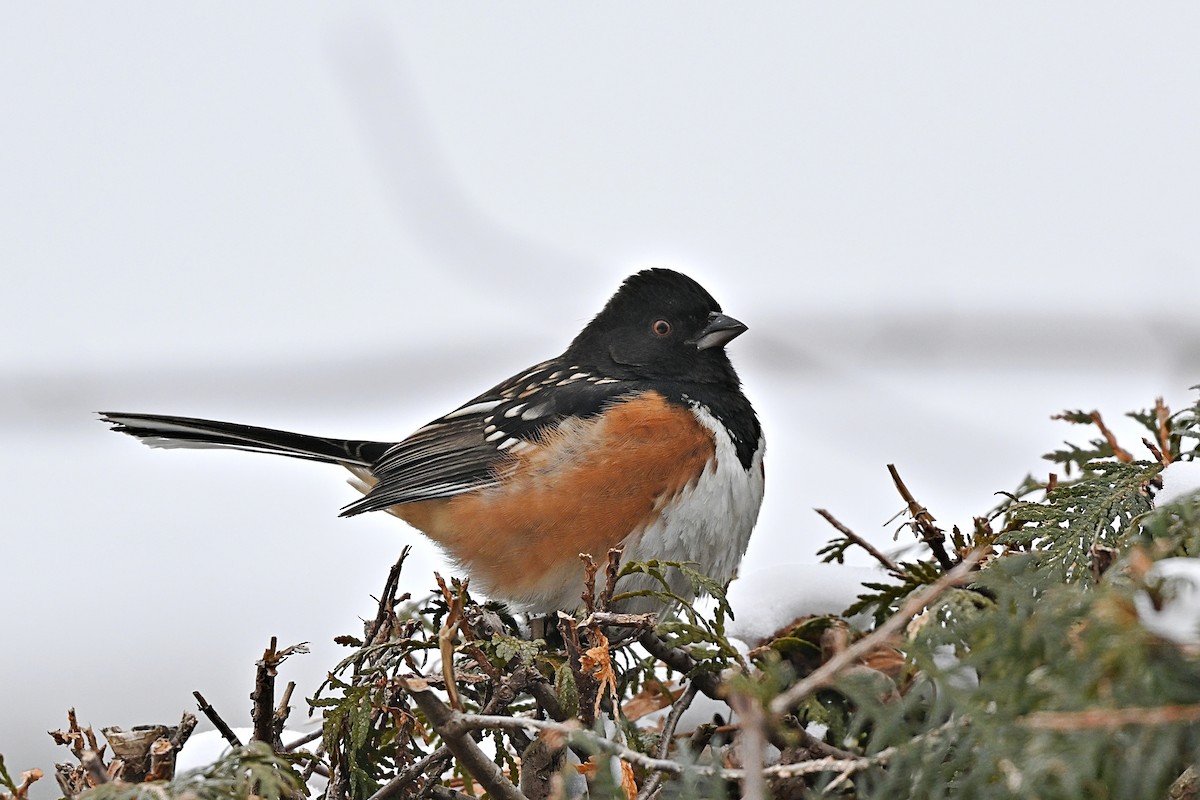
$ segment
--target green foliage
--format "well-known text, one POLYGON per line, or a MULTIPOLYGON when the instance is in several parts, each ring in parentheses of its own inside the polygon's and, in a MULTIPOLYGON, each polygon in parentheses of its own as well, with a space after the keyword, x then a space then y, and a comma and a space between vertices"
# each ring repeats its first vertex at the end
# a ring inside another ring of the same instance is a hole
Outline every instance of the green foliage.
POLYGON ((613 602, 639 597, 651 597, 669 608, 674 607, 676 614, 660 622, 656 632, 665 637, 671 646, 686 648, 699 662, 696 672, 716 672, 730 666, 742 664, 741 656, 728 639, 725 630, 726 619, 734 616, 728 603, 724 585, 697 571, 690 562, 650 560, 641 562, 634 561, 623 565, 619 577, 642 575, 650 577, 659 588, 616 593, 613 602), (714 599, 715 605, 711 619, 697 610, 694 604, 672 590, 670 579, 672 569, 678 571, 689 583, 695 596, 708 595, 714 599))
MULTIPOLYGON (((1107 434, 1082 446, 1070 445, 1046 456, 1076 477, 1045 488, 1027 483, 962 539, 961 546, 995 545, 1001 548, 969 586, 947 592, 913 624, 901 646, 908 663, 898 695, 884 696, 847 673, 832 690, 809 699, 797 713, 830 726, 826 742, 880 756, 877 764, 842 784, 842 792, 854 798, 1122 798, 1159 800, 1185 768, 1200 758, 1200 728, 1191 720, 1200 704, 1200 659, 1194 651, 1151 634, 1139 621, 1134 598, 1155 591, 1141 580, 1151 559, 1200 555, 1200 498, 1186 499, 1155 509, 1151 498, 1163 464, 1118 456, 1107 434), (1182 709, 1180 721, 1169 722, 1171 709, 1182 709)), ((1168 416, 1162 406, 1129 415, 1147 428, 1150 440, 1172 462, 1200 456, 1200 404, 1168 416)), ((880 619, 912 592, 941 574, 933 558, 901 567, 905 579, 893 585, 874 584, 849 612, 874 609, 880 619)), ((1061 418, 1074 423, 1098 423, 1099 415, 1069 411, 1061 418)), ((813 782, 818 788, 833 780, 828 774, 813 782)))
POLYGON ((1019 500, 1008 509, 1009 529, 995 540, 997 544, 1037 552, 1050 580, 1091 582, 1091 556, 1098 547, 1115 548, 1121 546, 1136 517, 1152 509, 1147 486, 1162 468, 1158 463, 1141 461, 1131 462, 1104 461, 1087 463, 1076 481, 1059 484, 1039 502, 1019 500))
POLYGON ((79 795, 79 800, 212 800, 296 800, 308 794, 307 787, 289 757, 277 755, 263 742, 254 742, 246 747, 234 749, 207 768, 176 777, 173 781, 131 784, 121 782, 102 784, 79 795))

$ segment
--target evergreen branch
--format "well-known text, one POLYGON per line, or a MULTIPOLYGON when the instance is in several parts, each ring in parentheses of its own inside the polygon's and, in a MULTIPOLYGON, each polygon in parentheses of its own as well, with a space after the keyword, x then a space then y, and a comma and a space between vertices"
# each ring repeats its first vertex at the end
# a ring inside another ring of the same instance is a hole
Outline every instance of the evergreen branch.
POLYGON ((923 588, 909 597, 897 612, 867 635, 832 657, 816 670, 771 701, 769 709, 772 714, 780 717, 817 689, 827 686, 841 671, 854 663, 901 629, 909 620, 947 590, 966 581, 978 562, 986 552, 986 548, 980 548, 970 553, 957 565, 936 582, 923 588))

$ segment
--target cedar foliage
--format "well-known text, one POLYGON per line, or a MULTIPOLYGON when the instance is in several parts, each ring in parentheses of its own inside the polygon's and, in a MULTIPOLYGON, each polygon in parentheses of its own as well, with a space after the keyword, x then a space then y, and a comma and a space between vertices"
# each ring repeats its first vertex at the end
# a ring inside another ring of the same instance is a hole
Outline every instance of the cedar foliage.
MULTIPOLYGON (((1044 482, 1028 477, 997 507, 946 534, 894 476, 909 507, 913 533, 929 547, 926 557, 886 564, 889 575, 871 584, 844 616, 799 619, 746 654, 727 639, 724 590, 684 564, 608 562, 610 575, 638 572, 658 578, 657 596, 680 609, 648 634, 646 618, 618 620, 609 612, 623 596, 585 595, 586 609, 574 618, 561 617, 533 639, 502 606, 473 602, 467 584, 443 581, 419 602, 400 590, 403 558, 394 566, 363 635, 338 638, 350 651, 306 704, 325 721, 316 754, 287 753, 263 740, 236 749, 201 773, 148 783, 122 782, 118 764, 76 768, 80 792, 63 791, 86 800, 300 798, 313 771, 329 774, 326 800, 411 797, 558 796, 585 772, 591 797, 724 797, 759 791, 780 798, 1175 798, 1196 796, 1192 766, 1200 757, 1200 651, 1153 634, 1139 622, 1138 603, 1168 601, 1171 588, 1150 578, 1154 561, 1200 555, 1200 494, 1155 508, 1153 494, 1166 464, 1200 459, 1200 401, 1173 416, 1161 404, 1129 415, 1148 431, 1140 447, 1117 442, 1097 412, 1067 411, 1064 422, 1097 427, 1100 436, 1045 455, 1063 473, 1044 482), (694 691, 725 697, 738 712, 739 725, 721 718, 686 737, 663 738, 662 720, 649 725, 647 710, 689 702, 694 691), (669 594, 668 571, 679 570, 717 601, 706 612, 669 594), (891 638, 851 628, 849 617, 904 624, 891 638), (984 560, 965 580, 947 582, 946 573, 970 554, 984 560), (833 663, 859 641, 865 651, 845 667, 833 663), (497 721, 504 719, 539 719, 545 731, 497 721), (482 765, 469 749, 483 739, 488 745, 482 765), (805 680, 814 684, 797 696, 787 695, 805 680)), ((0 800, 25 800, 35 774, 14 782, 0 760, 0 800)), ((820 551, 826 561, 839 561, 862 541, 847 530, 820 551)), ((95 737, 73 727, 71 748, 83 762, 95 737)), ((588 563, 589 576, 605 567, 588 563)))

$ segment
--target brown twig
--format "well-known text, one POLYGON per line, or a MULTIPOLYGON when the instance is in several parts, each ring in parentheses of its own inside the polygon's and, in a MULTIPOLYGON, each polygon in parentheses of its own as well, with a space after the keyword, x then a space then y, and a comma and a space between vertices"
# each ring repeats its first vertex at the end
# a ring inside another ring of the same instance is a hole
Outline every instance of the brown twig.
POLYGON ((193 691, 194 696, 198 703, 198 710, 203 713, 231 747, 239 748, 243 746, 241 741, 219 714, 213 709, 199 691, 193 691))
POLYGON ((731 706, 740 718, 738 741, 742 763, 745 773, 742 783, 742 797, 746 800, 758 800, 766 797, 766 782, 763 770, 765 764, 767 737, 767 721, 762 704, 758 699, 743 693, 734 693, 728 699, 731 706))
MULTIPOLYGON (((683 714, 691 704, 697 694, 698 690, 694 682, 690 682, 680 697, 675 700, 670 713, 664 724, 656 754, 657 758, 666 759, 670 753, 670 746, 676 729, 683 714)), ((647 800, 655 793, 663 778, 663 773, 655 772, 638 793, 638 800, 647 800)))
POLYGON ((1155 405, 1156 423, 1162 456, 1160 460, 1164 466, 1170 464, 1172 460, 1170 441, 1170 411, 1162 397, 1157 397, 1155 405))
POLYGON ((585 611, 591 613, 597 610, 595 590, 595 577, 599 568, 590 554, 586 553, 579 553, 579 557, 583 563, 585 572, 584 581, 584 589, 581 598, 585 611))
POLYGON ((317 729, 287 744, 283 748, 285 752, 292 752, 304 745, 318 739, 322 738, 324 731, 321 729, 317 729))
POLYGON ((865 550, 891 572, 899 577, 903 574, 898 564, 892 559, 838 520, 827 510, 818 508, 814 510, 841 533, 853 542, 865 550))
POLYGON ((253 728, 252 741, 261 741, 271 745, 273 749, 283 749, 280 742, 277 748, 273 729, 274 705, 274 681, 277 674, 276 668, 279 662, 277 647, 277 637, 272 636, 269 645, 264 651, 262 658, 256 662, 256 673, 255 686, 250 697, 252 701, 252 709, 251 713, 253 728))
POLYGON ((930 548, 935 558, 944 571, 950 571, 954 565, 945 548, 945 533, 935 525, 935 519, 924 506, 918 503, 900 477, 894 464, 888 464, 887 468, 898 491, 906 503, 909 513, 913 520, 920 537, 930 548))
POLYGON ((653 613, 644 613, 640 614, 597 611, 588 615, 582 624, 585 628, 597 625, 608 627, 619 627, 646 630, 653 629, 657 624, 657 615, 653 613))
POLYGON ((1200 705, 1176 705, 1157 707, 1130 707, 1110 709, 1097 708, 1074 711, 1043 711, 1031 713, 1017 720, 1023 727, 1059 732, 1069 732, 1085 730, 1111 730, 1128 726, 1155 726, 1200 721, 1200 705))
MULTIPOLYGON (((466 716, 449 707, 438 698, 422 678, 400 678, 400 682, 409 693, 464 770, 479 782, 491 797, 501 800, 525 800, 524 796, 508 779, 500 769, 469 735, 470 728, 459 724, 466 716)), ((502 719, 514 719, 510 717, 498 717, 502 719)))
POLYGON ((771 713, 778 716, 785 714, 799 702, 817 689, 829 685, 840 672, 896 633, 913 617, 948 589, 966 581, 977 563, 984 555, 986 548, 980 548, 970 553, 956 566, 934 583, 924 587, 910 596, 897 612, 871 632, 832 657, 816 670, 773 699, 768 707, 771 713))
POLYGON ((1148 437, 1142 437, 1142 442, 1151 452, 1159 463, 1160 464, 1166 466, 1169 462, 1169 450, 1165 456, 1164 452, 1157 447, 1148 437))
POLYGON ((584 667, 583 661, 585 650, 580 638, 578 622, 568 614, 559 611, 558 618, 559 630, 562 636, 572 673, 575 679, 579 698, 579 714, 584 723, 589 726, 595 722, 593 710, 597 702, 600 687, 598 681, 584 667))
POLYGON ((368 800, 390 800, 398 795, 401 790, 410 784, 417 778, 424 774, 428 767, 437 761, 451 758, 452 754, 448 746, 444 744, 428 755, 405 768, 375 793, 368 798, 368 800))
POLYGON ((448 609, 448 613, 438 633, 439 650, 441 657, 441 669, 447 695, 453 708, 461 710, 463 706, 458 692, 454 668, 454 642, 459 624, 463 617, 464 594, 466 590, 466 584, 462 585, 458 592, 451 591, 441 575, 435 572, 434 575, 448 609))
POLYGON ((1109 445, 1118 461, 1125 463, 1131 463, 1134 459, 1133 455, 1123 448, 1117 441, 1115 435, 1111 432, 1103 421, 1099 410, 1092 410, 1089 415, 1093 423, 1097 426, 1109 445))
POLYGON ((605 575, 606 579, 597 610, 601 612, 607 612, 611 610, 614 591, 620 569, 620 564, 623 553, 624 545, 619 545, 608 550, 608 558, 605 575))

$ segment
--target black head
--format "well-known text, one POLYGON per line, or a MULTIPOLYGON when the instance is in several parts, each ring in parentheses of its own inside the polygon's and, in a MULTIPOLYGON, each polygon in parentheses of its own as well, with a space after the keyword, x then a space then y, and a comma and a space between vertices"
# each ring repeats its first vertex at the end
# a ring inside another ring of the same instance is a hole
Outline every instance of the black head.
POLYGON ((721 307, 710 294, 691 278, 672 270, 659 268, 642 271, 628 278, 600 312, 576 338, 565 353, 565 357, 577 363, 603 368, 614 376, 667 379, 738 386, 738 380, 723 346, 748 328, 742 323, 721 313, 721 307))

